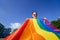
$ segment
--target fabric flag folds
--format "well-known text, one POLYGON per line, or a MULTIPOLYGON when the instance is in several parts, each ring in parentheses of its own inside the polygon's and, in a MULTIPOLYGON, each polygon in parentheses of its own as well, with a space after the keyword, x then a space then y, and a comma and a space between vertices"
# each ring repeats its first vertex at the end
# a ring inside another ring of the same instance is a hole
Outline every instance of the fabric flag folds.
POLYGON ((42 19, 29 18, 27 19, 26 20, 18 29, 19 30, 17 30, 10 35, 3 39, 4 40, 60 40, 60 35, 59 37, 60 33, 60 32, 54 31, 54 28, 52 28, 41 20, 42 19))

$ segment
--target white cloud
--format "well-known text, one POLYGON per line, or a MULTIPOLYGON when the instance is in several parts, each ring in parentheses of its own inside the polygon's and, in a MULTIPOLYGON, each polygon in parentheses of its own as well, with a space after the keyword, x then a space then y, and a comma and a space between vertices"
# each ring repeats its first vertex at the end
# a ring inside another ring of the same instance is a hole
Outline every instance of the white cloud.
POLYGON ((10 23, 9 29, 10 27, 11 29, 11 34, 14 30, 15 29, 17 28, 20 27, 21 24, 19 23, 10 23))
POLYGON ((20 27, 21 24, 19 23, 10 23, 10 26, 9 27, 13 29, 15 29, 19 27, 20 27))

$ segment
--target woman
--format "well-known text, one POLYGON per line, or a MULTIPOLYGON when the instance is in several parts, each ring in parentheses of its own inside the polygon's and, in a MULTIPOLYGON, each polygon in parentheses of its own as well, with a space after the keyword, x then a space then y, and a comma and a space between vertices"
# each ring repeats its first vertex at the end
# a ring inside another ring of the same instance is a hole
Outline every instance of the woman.
POLYGON ((37 18, 37 12, 32 12, 32 16, 33 18, 37 18))

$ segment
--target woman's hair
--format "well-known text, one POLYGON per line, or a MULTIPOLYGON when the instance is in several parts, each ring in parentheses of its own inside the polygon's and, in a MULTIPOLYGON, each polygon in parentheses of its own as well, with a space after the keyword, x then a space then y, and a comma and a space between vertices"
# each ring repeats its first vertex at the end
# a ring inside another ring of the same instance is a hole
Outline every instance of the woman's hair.
MULTIPOLYGON (((32 15, 35 13, 36 13, 36 18, 37 16, 37 12, 35 10, 33 13, 32 11, 32 15)), ((32 17, 32 18, 33 18, 34 17, 32 17)))
POLYGON ((32 14, 35 12, 37 16, 37 12, 35 11, 33 11, 32 14))

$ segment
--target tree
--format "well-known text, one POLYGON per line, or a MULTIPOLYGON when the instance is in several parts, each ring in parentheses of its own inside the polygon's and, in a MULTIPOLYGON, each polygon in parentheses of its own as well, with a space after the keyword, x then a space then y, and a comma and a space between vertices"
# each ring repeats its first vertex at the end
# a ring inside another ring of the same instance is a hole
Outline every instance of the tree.
POLYGON ((2 37, 4 29, 4 24, 3 26, 0 22, 0 37, 2 37))
POLYGON ((10 35, 11 29, 12 28, 4 28, 3 35, 3 37, 5 37, 9 35, 10 35))
POLYGON ((11 31, 11 28, 5 28, 5 26, 0 23, 0 38, 1 38, 5 37, 9 35, 11 31))
POLYGON ((58 20, 52 20, 51 23, 55 25, 59 30, 60 28, 60 18, 56 19, 58 20))

